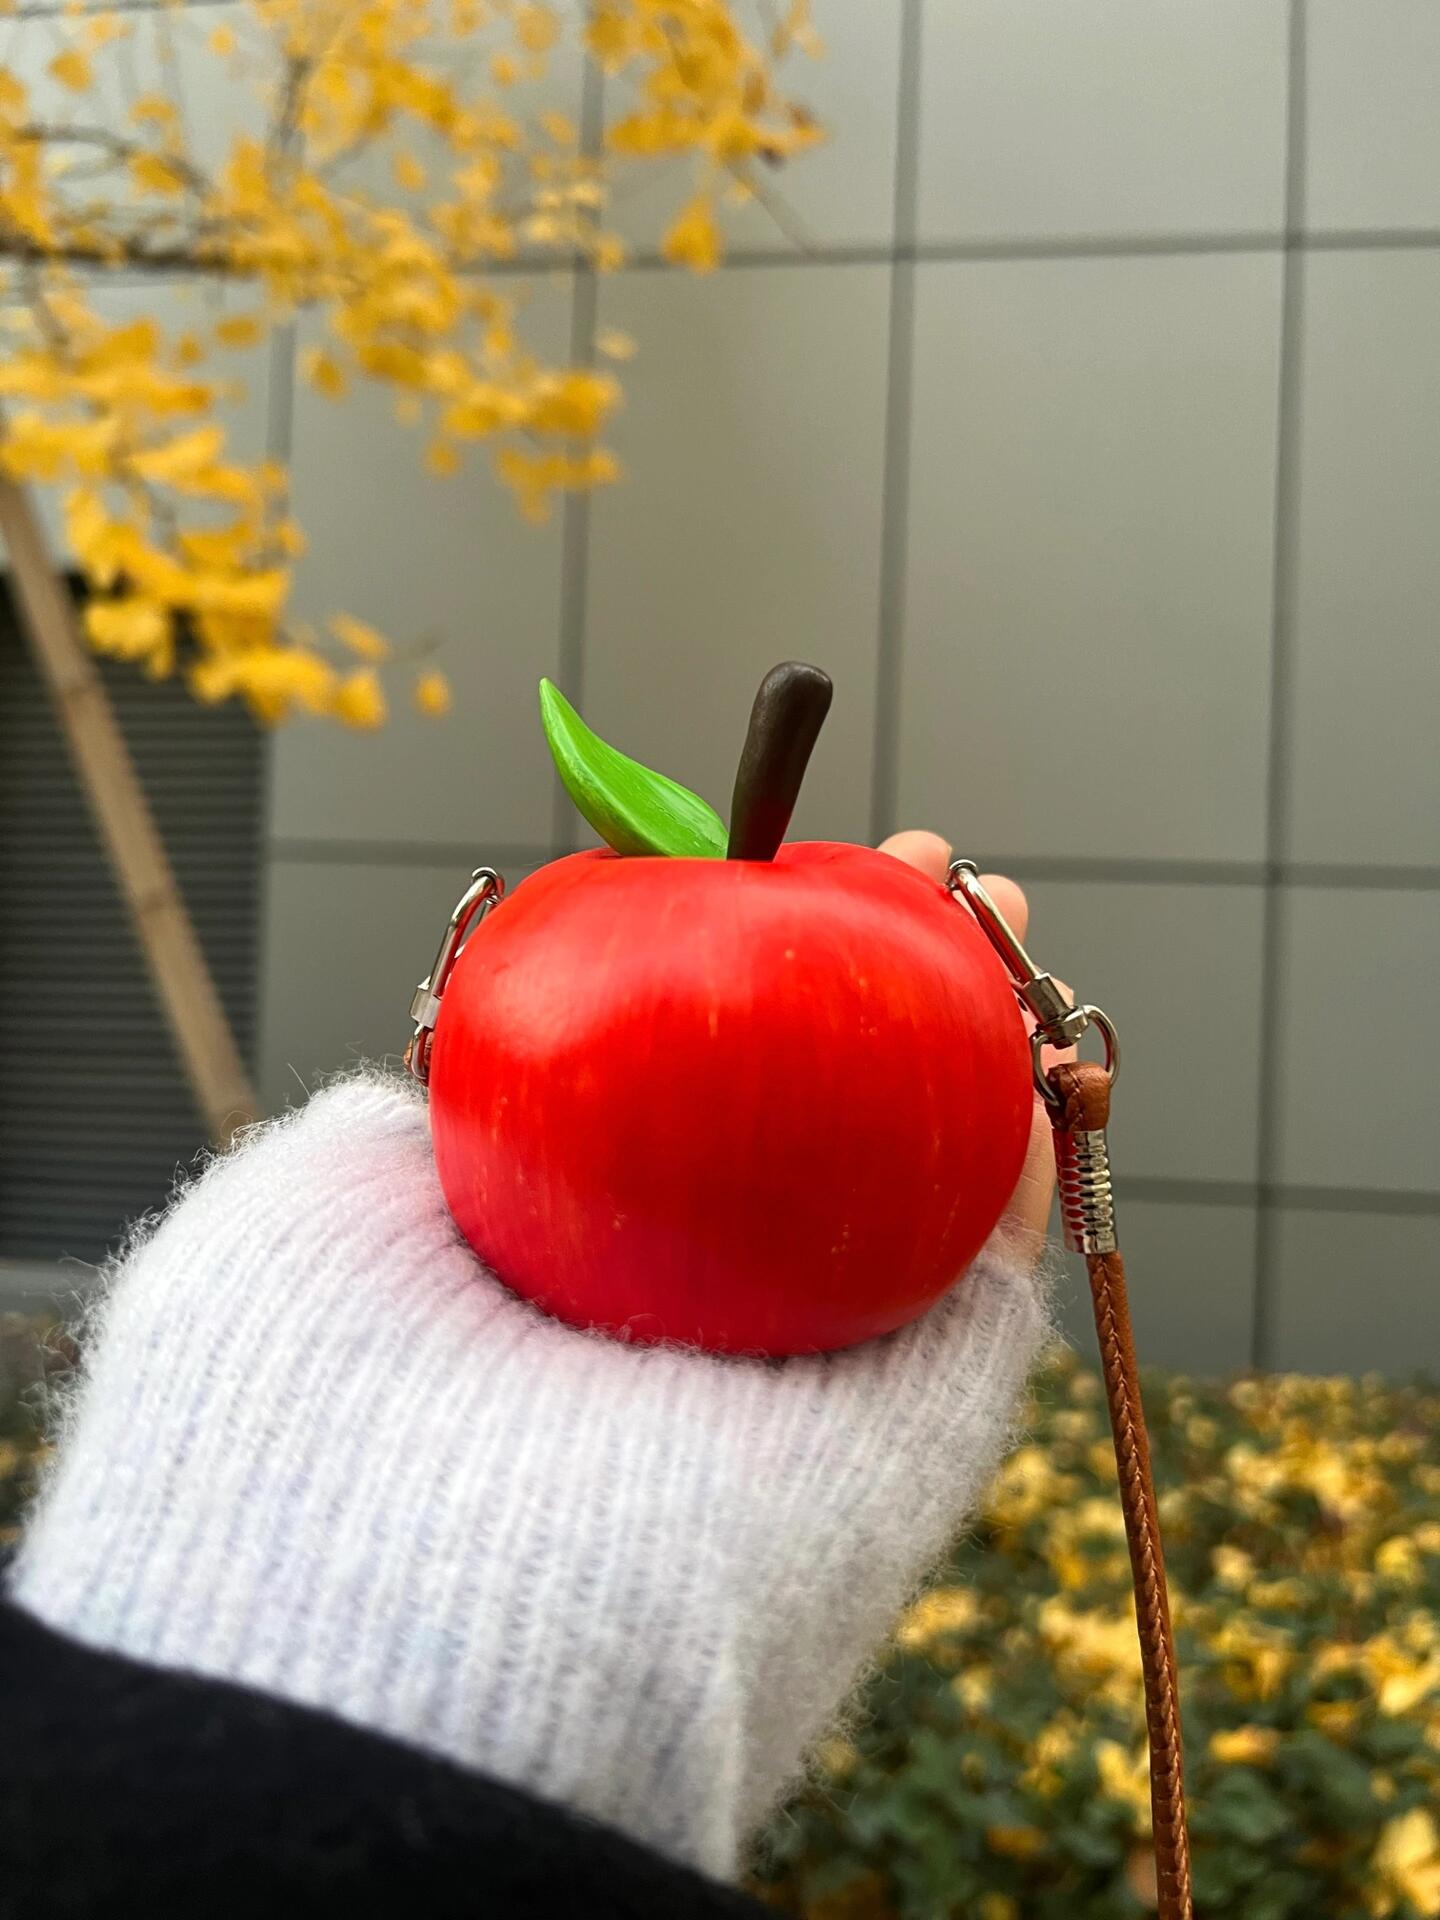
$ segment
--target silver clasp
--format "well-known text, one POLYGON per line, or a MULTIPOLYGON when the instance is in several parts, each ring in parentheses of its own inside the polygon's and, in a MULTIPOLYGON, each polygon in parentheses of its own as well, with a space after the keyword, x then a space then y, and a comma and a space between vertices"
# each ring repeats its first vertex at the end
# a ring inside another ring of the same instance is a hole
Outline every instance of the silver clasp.
POLYGON ((946 884, 951 893, 962 895, 1011 976, 1015 992, 1036 1023, 1031 1036, 1032 1069, 1036 1087, 1049 1106, 1057 1105, 1057 1097, 1042 1069, 1041 1054, 1044 1047, 1074 1047, 1092 1024, 1101 1032, 1105 1045, 1105 1065, 1112 1083, 1118 1078, 1120 1055, 1118 1037, 1111 1019, 1097 1006, 1074 1003, 1053 977, 1037 968, 981 882, 975 862, 957 858, 949 868, 946 884))
POLYGON ((506 882, 494 868, 482 867, 473 872, 470 885, 453 910, 430 974, 418 984, 409 1009, 415 1029, 403 1055, 407 1069, 422 1085, 428 1085, 431 1045, 443 993, 469 933, 504 896, 506 882))

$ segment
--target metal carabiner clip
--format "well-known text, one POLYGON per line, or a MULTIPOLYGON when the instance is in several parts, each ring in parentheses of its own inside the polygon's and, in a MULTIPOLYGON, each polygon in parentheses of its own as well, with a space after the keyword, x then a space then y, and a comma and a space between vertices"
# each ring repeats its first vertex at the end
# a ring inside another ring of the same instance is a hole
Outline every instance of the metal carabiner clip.
POLYGON ((1053 1110, 1059 1099, 1042 1068, 1042 1049, 1047 1046, 1060 1048, 1074 1046, 1092 1024, 1101 1032, 1105 1045, 1105 1065, 1112 1083, 1118 1078, 1120 1059, 1118 1036, 1110 1018, 1098 1006, 1074 1003, 1053 976, 1038 969, 980 881, 978 868, 972 860, 956 859, 949 868, 946 884, 951 893, 962 895, 1011 976, 1017 997, 1037 1023, 1031 1035, 1032 1073, 1037 1090, 1053 1110))
POLYGON ((470 886, 452 911, 432 970, 418 985, 409 1008, 414 1030, 403 1057, 407 1069, 422 1086, 428 1085, 431 1045, 442 996, 468 934, 504 896, 506 882, 494 868, 482 867, 473 871, 470 886))

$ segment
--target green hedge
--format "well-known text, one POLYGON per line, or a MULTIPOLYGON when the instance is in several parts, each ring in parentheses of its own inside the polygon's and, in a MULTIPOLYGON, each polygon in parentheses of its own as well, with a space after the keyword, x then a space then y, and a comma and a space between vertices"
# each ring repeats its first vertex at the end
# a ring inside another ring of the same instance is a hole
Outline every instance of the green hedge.
MULTIPOLYGON (((1434 1389, 1281 1375, 1210 1387, 1172 1375, 1146 1385, 1181 1664, 1197 1912, 1230 1920, 1440 1916, 1440 1398, 1434 1389)), ((943 1577, 903 1618, 854 1736, 824 1746, 819 1780, 774 1823, 757 1875, 758 1889, 786 1913, 859 1920, 1119 1920, 1154 1909, 1134 1611, 1101 1385, 1096 1373, 1067 1358, 1042 1380, 1028 1443, 1004 1467, 979 1527, 943 1577)))
MULTIPOLYGON (((1198 1912, 1208 1920, 1431 1920, 1440 1913, 1440 1402, 1436 1389, 1281 1376, 1209 1387, 1172 1375, 1146 1385, 1182 1666, 1198 1912)), ((822 1920, 1118 1920, 1153 1909, 1139 1678, 1126 1558, 1100 1380, 1070 1358, 1043 1376, 1027 1442, 1003 1468, 981 1523, 936 1586, 904 1615, 853 1736, 825 1743, 815 1784, 773 1823, 756 1874, 756 1890, 784 1912, 822 1920)), ((36 1382, 71 1357, 63 1335, 11 1320, 0 1319, 0 1541, 13 1534, 41 1444, 34 1407, 36 1382)))

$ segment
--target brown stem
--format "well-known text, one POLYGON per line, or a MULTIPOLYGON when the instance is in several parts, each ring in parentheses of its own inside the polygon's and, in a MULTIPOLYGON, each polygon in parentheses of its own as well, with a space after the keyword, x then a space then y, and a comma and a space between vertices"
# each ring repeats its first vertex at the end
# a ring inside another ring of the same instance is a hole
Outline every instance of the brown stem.
POLYGON ((768 672, 756 695, 732 798, 727 858, 758 861, 771 861, 784 838, 816 740, 830 707, 834 689, 829 677, 817 668, 800 662, 785 662, 768 672))

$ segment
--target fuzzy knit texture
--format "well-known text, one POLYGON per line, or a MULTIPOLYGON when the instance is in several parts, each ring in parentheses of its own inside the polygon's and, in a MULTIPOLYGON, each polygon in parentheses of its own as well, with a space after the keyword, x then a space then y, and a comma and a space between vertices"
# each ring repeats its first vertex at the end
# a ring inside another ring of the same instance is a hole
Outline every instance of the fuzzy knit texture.
POLYGON ((121 1261, 89 1344, 89 1364, 11 1582, 17 1604, 85 1644, 315 1706, 559 1802, 721 1879, 834 1714, 915 1584, 962 1522, 996 1466, 1047 1324, 1041 1280, 1000 1253, 984 1257, 936 1310, 902 1332, 844 1354, 770 1362, 624 1345, 548 1321, 489 1276, 457 1234, 437 1186, 423 1102, 402 1083, 372 1074, 337 1084, 214 1163, 121 1261))

